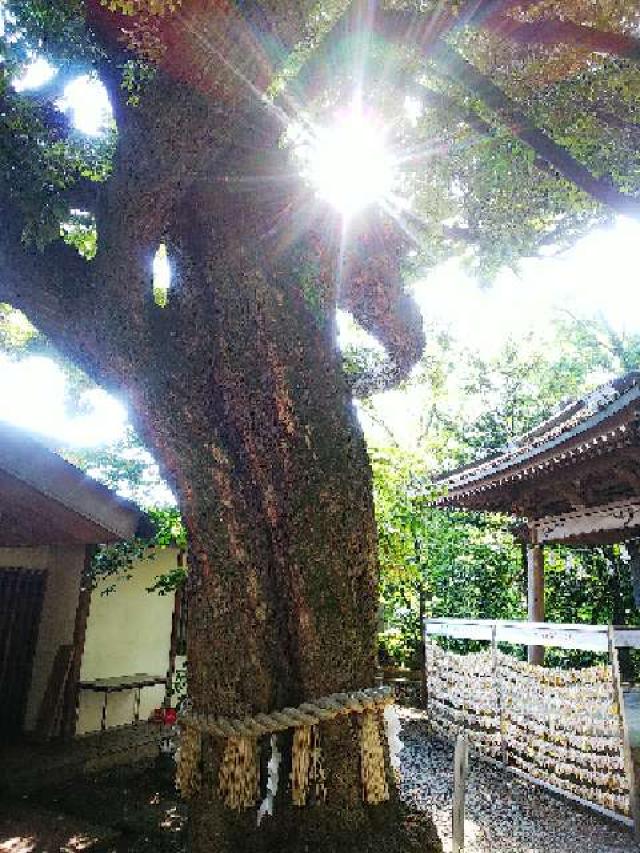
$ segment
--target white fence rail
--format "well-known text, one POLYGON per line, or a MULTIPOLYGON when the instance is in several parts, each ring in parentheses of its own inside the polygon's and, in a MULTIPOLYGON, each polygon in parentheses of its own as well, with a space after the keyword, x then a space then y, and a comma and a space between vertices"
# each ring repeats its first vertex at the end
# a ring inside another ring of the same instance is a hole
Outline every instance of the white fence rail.
POLYGON ((427 638, 436 636, 492 642, 555 647, 607 653, 611 639, 616 648, 631 648, 640 649, 640 627, 620 627, 604 625, 582 625, 559 623, 545 623, 499 620, 428 619, 425 624, 425 633, 427 638))

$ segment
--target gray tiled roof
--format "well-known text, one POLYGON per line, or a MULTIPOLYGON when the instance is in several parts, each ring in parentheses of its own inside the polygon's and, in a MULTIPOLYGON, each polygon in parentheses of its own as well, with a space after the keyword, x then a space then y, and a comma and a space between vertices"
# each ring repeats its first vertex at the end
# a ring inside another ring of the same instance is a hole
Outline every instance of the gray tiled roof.
POLYGON ((599 387, 579 400, 568 403, 540 425, 522 436, 501 451, 487 458, 447 473, 438 478, 437 482, 448 486, 450 492, 471 490, 480 482, 507 475, 512 469, 533 466, 543 457, 547 459, 550 455, 561 454, 566 446, 585 439, 593 440, 593 431, 602 433, 605 441, 608 421, 630 406, 640 401, 640 371, 633 371, 599 387))

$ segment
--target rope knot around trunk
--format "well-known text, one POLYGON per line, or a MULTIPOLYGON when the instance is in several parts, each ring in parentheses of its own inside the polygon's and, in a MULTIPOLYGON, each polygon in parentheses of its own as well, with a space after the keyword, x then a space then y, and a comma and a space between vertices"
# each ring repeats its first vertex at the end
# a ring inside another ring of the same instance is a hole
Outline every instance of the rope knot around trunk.
POLYGON ((218 794, 228 808, 238 811, 253 806, 259 797, 261 764, 258 739, 268 735, 275 736, 282 731, 293 730, 291 783, 293 804, 298 806, 325 800, 326 784, 320 736, 320 724, 347 715, 360 715, 360 770, 363 800, 372 805, 389 799, 384 748, 381 736, 382 716, 385 707, 394 702, 393 688, 381 686, 344 693, 336 693, 299 705, 239 719, 200 713, 191 709, 181 715, 179 721, 183 731, 178 758, 177 786, 186 799, 199 790, 201 783, 201 768, 202 736, 207 735, 226 739, 218 777, 218 794))

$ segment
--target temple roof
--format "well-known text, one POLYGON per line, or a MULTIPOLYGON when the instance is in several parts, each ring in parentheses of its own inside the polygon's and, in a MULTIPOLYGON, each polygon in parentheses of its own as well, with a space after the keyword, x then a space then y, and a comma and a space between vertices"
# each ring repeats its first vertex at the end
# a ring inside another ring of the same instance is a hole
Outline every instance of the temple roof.
POLYGON ((130 538, 136 535, 149 535, 151 528, 149 520, 135 504, 120 497, 103 485, 89 477, 34 438, 20 430, 0 423, 0 547, 43 545, 103 544, 130 538))
POLYGON ((447 487, 447 493, 438 502, 439 506, 503 512, 526 518, 530 521, 552 518, 578 512, 590 512, 607 507, 620 507, 640 499, 640 372, 631 372, 598 388, 582 398, 566 405, 536 428, 525 434, 498 453, 440 477, 436 483, 447 487))

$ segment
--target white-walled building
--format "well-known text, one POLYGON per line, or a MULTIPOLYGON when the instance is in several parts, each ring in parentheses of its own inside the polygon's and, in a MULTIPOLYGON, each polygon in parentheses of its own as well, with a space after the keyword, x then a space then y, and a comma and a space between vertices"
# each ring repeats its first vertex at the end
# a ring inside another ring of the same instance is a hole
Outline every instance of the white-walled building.
POLYGON ((20 430, 0 424, 0 696, 0 737, 11 740, 24 734, 46 737, 89 733, 146 719, 165 700, 167 679, 175 665, 175 654, 183 640, 175 635, 183 623, 176 612, 176 596, 147 592, 155 577, 174 567, 180 556, 176 547, 158 551, 154 559, 135 562, 130 580, 119 582, 112 593, 102 596, 100 585, 92 590, 85 588, 85 570, 96 546, 151 533, 148 518, 133 504, 122 499, 20 430))

